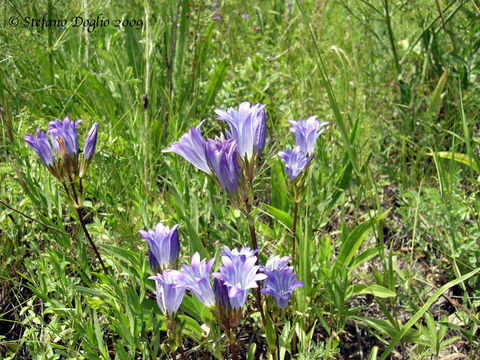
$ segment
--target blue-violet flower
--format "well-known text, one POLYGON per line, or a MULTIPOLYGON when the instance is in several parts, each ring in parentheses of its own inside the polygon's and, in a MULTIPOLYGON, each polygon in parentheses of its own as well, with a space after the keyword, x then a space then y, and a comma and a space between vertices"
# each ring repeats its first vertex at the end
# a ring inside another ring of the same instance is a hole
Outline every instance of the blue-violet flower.
POLYGON ((240 168, 238 164, 237 143, 233 138, 226 139, 223 135, 219 138, 214 139, 208 139, 206 148, 207 160, 208 164, 215 174, 221 186, 229 192, 234 195, 236 192, 239 184, 240 168))
POLYGON ((238 154, 243 158, 251 159, 254 152, 257 153, 262 152, 265 146, 267 125, 266 124, 265 105, 261 104, 253 104, 251 107, 249 102, 244 102, 240 104, 238 111, 231 107, 226 111, 219 109, 214 110, 218 115, 217 119, 226 121, 229 125, 231 130, 232 136, 238 143, 238 154))
POLYGON ((324 122, 320 123, 315 115, 305 120, 301 118, 297 121, 293 120, 288 121, 293 125, 290 129, 295 135, 296 140, 296 144, 304 154, 309 156, 313 155, 315 150, 316 142, 321 133, 325 132, 325 126, 329 124, 329 122, 324 122))
POLYGON ((180 248, 178 229, 178 225, 174 225, 171 230, 169 227, 160 223, 156 225, 155 230, 151 229, 147 231, 143 230, 139 230, 139 232, 144 239, 146 239, 150 247, 149 254, 149 260, 152 270, 157 272, 168 267, 173 267, 178 259, 180 248))
POLYGON ((166 269, 162 274, 158 273, 157 276, 151 276, 148 278, 156 281, 156 296, 158 305, 161 310, 165 316, 170 316, 176 313, 182 302, 186 288, 178 287, 177 286, 180 282, 176 272, 166 269))
POLYGON ((306 167, 312 159, 312 157, 306 157, 304 153, 301 150, 299 146, 294 146, 293 150, 287 149, 283 151, 278 152, 278 154, 282 159, 285 163, 287 177, 291 180, 295 180, 306 167))
POLYGON ((248 295, 249 289, 258 287, 256 281, 264 280, 267 276, 261 273, 258 273, 259 267, 256 263, 257 259, 255 255, 248 256, 244 254, 234 255, 232 251, 227 255, 223 255, 222 260, 223 266, 219 267, 220 271, 212 274, 213 277, 223 281, 227 287, 230 304, 234 309, 239 309, 244 306, 248 295))
POLYGON ((181 284, 177 287, 183 287, 190 290, 205 306, 210 307, 215 306, 215 298, 210 279, 210 273, 216 258, 213 258, 206 263, 206 259, 200 260, 200 255, 197 251, 192 257, 191 266, 183 264, 181 270, 176 273, 181 284))
POLYGON ((196 126, 191 127, 189 131, 181 137, 179 141, 173 143, 167 148, 161 151, 164 153, 167 152, 173 152, 181 156, 192 164, 197 168, 208 174, 212 174, 207 162, 205 149, 206 147, 206 142, 201 133, 201 128, 203 121, 196 126))
POLYGON ((37 137, 27 133, 25 134, 24 139, 29 145, 38 155, 45 166, 50 169, 56 164, 55 156, 53 152, 52 147, 49 141, 48 136, 45 132, 41 131, 40 128, 37 128, 37 137))

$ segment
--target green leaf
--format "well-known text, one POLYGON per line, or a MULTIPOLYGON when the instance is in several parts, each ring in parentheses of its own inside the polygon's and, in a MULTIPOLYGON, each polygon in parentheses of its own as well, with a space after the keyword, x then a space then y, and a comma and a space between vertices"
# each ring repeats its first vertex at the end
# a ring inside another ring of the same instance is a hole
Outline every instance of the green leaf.
POLYGON ((255 358, 256 347, 256 343, 252 343, 252 344, 249 349, 248 352, 247 356, 247 360, 254 360, 255 358))
POLYGON ((431 96, 430 105, 428 111, 429 114, 435 118, 437 118, 441 108, 443 96, 442 93, 445 86, 447 80, 447 76, 448 72, 446 70, 441 77, 438 83, 431 96))
POLYGON ((204 247, 202 242, 198 236, 197 233, 192 225, 188 219, 184 219, 187 226, 188 239, 190 243, 192 253, 199 252, 201 258, 207 258, 208 254, 204 247))
POLYGON ((335 267, 338 269, 339 266, 349 267, 355 254, 362 244, 368 234, 376 223, 383 219, 389 212, 391 210, 388 210, 382 214, 371 219, 363 223, 356 227, 342 243, 341 248, 339 254, 335 263, 335 267))
POLYGON ((387 288, 384 287, 377 284, 368 285, 364 284, 356 284, 352 286, 351 285, 352 291, 352 295, 365 295, 369 294, 380 298, 386 298, 395 297, 396 293, 387 288))
POLYGON ((287 213, 279 209, 264 203, 262 203, 262 205, 266 210, 267 211, 262 210, 260 210, 273 218, 277 220, 285 227, 290 231, 293 227, 293 218, 287 213))
MULTIPOLYGON (((457 162, 461 163, 468 166, 472 169, 478 173, 480 173, 480 169, 478 165, 475 161, 470 161, 470 158, 466 154, 455 152, 444 151, 442 152, 438 152, 437 155, 441 158, 452 159, 457 162)), ((430 153, 425 154, 429 156, 434 156, 434 153, 430 153)))

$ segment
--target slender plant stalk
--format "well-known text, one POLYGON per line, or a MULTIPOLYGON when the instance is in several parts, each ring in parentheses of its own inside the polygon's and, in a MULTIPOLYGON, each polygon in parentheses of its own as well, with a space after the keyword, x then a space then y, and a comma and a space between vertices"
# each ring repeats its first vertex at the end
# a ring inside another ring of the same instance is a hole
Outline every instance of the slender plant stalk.
POLYGON ((399 74, 401 70, 399 59, 397 54, 393 32, 391 24, 391 20, 389 8, 389 2, 388 0, 384 0, 385 18, 389 39, 391 45, 392 51, 394 57, 397 74, 399 74))
MULTIPOLYGON (((261 296, 260 287, 256 287, 256 298, 258 306, 259 311, 261 315, 263 328, 266 324, 262 301, 261 300, 261 296)), ((254 225, 249 225, 250 233, 252 241, 252 245, 253 249, 257 249, 258 247, 256 236, 255 228, 254 225)), ((258 253, 256 254, 257 260, 257 265, 258 263, 258 253)))
POLYGON ((181 355, 182 360, 186 360, 186 358, 182 344, 181 346, 180 344, 179 348, 181 355))
POLYGON ((293 220, 292 239, 292 262, 293 266, 295 266, 296 246, 296 228, 298 213, 298 207, 299 203, 297 200, 294 205, 294 216, 293 220))
POLYGON ((274 326, 275 330, 276 344, 276 346, 277 360, 280 360, 280 350, 279 341, 278 326, 276 323, 274 326))
MULTIPOLYGON (((74 185, 73 182, 70 183, 71 187, 73 196, 75 203, 75 209, 77 213, 80 223, 85 235, 87 238, 97 257, 102 267, 105 274, 108 275, 108 271, 95 244, 94 243, 87 229, 81 213, 81 208, 76 191, 76 190, 74 185)), ((68 187, 67 189, 64 183, 64 187, 66 188, 68 195, 68 187)))
MULTIPOLYGON (((85 48, 85 58, 87 69, 89 66, 89 36, 88 27, 85 26, 84 28, 85 48)), ((87 6, 88 4, 87 0, 83 0, 84 14, 85 19, 88 19, 88 10, 87 6)))
POLYGON ((238 358, 238 354, 237 350, 236 341, 232 341, 231 337, 229 337, 230 343, 230 349, 232 357, 233 360, 237 360, 238 358))
POLYGON ((144 130, 143 147, 144 169, 144 183, 145 189, 148 189, 148 156, 147 149, 149 117, 148 114, 148 103, 149 87, 150 65, 149 61, 150 55, 150 40, 149 17, 149 6, 148 1, 145 1, 145 61, 146 65, 145 74, 145 92, 143 104, 144 110, 144 130))

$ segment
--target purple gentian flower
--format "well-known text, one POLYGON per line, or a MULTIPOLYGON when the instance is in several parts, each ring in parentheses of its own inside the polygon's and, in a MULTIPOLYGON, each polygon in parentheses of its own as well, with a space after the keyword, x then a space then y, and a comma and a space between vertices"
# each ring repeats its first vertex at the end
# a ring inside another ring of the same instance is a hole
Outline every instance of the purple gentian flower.
POLYGON ((325 132, 325 126, 329 124, 329 122, 324 122, 320 123, 315 115, 305 120, 301 118, 297 121, 293 120, 288 121, 293 125, 290 129, 290 131, 294 132, 296 140, 296 144, 304 154, 309 156, 314 154, 316 142, 321 133, 325 132))
POLYGON ((252 158, 254 152, 257 153, 262 152, 265 146, 266 138, 266 124, 265 105, 259 104, 253 104, 251 107, 249 102, 244 102, 240 104, 238 111, 231 107, 226 111, 219 109, 214 110, 218 115, 217 119, 226 121, 230 127, 232 136, 238 143, 238 152, 241 157, 252 158))
POLYGON ((237 143, 233 138, 225 139, 223 135, 219 138, 214 139, 208 139, 206 148, 207 160, 208 164, 215 174, 222 187, 232 194, 234 195, 237 190, 239 182, 240 170, 238 163, 237 147, 237 143))
POLYGON ((207 163, 205 148, 206 146, 206 142, 201 133, 202 120, 196 127, 191 127, 188 133, 183 135, 178 142, 174 142, 167 148, 161 151, 164 153, 167 152, 173 152, 183 157, 197 168, 211 175, 212 173, 207 163))
POLYGON ((288 265, 288 261, 290 260, 290 256, 279 257, 281 256, 277 255, 272 258, 268 260, 267 261, 264 267, 261 268, 262 271, 268 271, 281 270, 285 269, 288 265))
POLYGON ((258 249, 254 250, 251 250, 249 246, 244 247, 239 251, 235 248, 231 251, 228 246, 224 246, 224 249, 220 251, 220 255, 229 257, 233 262, 237 259, 241 259, 244 261, 244 260, 249 257, 255 256, 256 254, 259 250, 258 249))
POLYGON ((163 274, 157 274, 157 276, 151 276, 148 278, 156 281, 156 296, 158 305, 161 310, 166 316, 175 314, 180 306, 184 297, 185 289, 186 288, 178 287, 177 286, 180 282, 177 275, 175 271, 169 270, 167 269, 163 271, 163 274))
POLYGON ((169 227, 160 223, 156 225, 155 230, 151 229, 147 231, 143 230, 139 230, 139 232, 144 239, 146 239, 150 247, 149 254, 149 259, 150 265, 153 271, 158 271, 175 265, 179 255, 180 247, 178 231, 178 224, 174 225, 171 230, 169 227))
POLYGON ((271 270, 264 269, 267 276, 264 282, 264 288, 260 290, 263 294, 270 295, 274 297, 279 308, 284 309, 288 306, 291 293, 295 290, 295 288, 304 286, 303 282, 296 280, 296 275, 293 271, 293 266, 290 267, 278 268, 271 270))
POLYGON ((228 290, 228 295, 231 307, 238 310, 244 306, 248 295, 249 289, 258 287, 256 281, 264 280, 267 276, 261 273, 258 273, 259 267, 256 263, 257 259, 255 255, 248 256, 246 255, 234 255, 233 252, 230 252, 231 257, 227 255, 222 255, 222 260, 223 266, 219 267, 220 271, 212 274, 213 277, 223 281, 228 290))
POLYGON ((89 160, 94 156, 97 140, 98 123, 94 123, 89 132, 85 141, 84 148, 84 159, 89 160))
POLYGON ((65 144, 66 151, 69 157, 77 157, 79 150, 79 143, 78 139, 77 126, 82 120, 75 121, 71 121, 68 116, 64 118, 63 122, 58 119, 49 123, 49 128, 48 132, 50 133, 53 146, 54 149, 57 154, 60 154, 61 150, 60 146, 57 140, 58 136, 62 138, 65 144))
POLYGON ((197 251, 192 257, 191 266, 182 265, 181 271, 177 272, 180 283, 179 287, 183 287, 189 289, 205 306, 210 307, 214 306, 215 302, 215 298, 210 279, 210 272, 215 261, 215 257, 206 263, 206 259, 200 260, 200 255, 197 251))
POLYGON ((25 134, 24 139, 29 145, 38 155, 43 163, 49 168, 52 168, 56 163, 55 156, 53 152, 52 147, 49 141, 48 136, 45 132, 41 131, 40 128, 37 128, 37 137, 34 136, 27 133, 25 134))
POLYGON ((249 14, 247 13, 243 13, 242 16, 243 19, 248 20, 249 20, 249 14))
POLYGON ((278 154, 282 159, 285 163, 287 177, 291 180, 296 179, 299 175, 306 167, 312 159, 312 157, 306 157, 304 153, 301 150, 299 146, 294 146, 293 150, 287 149, 283 151, 278 152, 278 154))
POLYGON ((228 288, 224 283, 223 281, 216 278, 214 278, 214 287, 213 285, 214 293, 214 297, 216 306, 228 310, 232 309, 228 295, 228 288))

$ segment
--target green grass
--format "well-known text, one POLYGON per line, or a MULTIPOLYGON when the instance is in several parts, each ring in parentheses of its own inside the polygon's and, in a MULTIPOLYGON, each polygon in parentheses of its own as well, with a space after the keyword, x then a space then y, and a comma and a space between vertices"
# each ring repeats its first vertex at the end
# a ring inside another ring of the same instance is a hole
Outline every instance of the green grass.
MULTIPOLYGON (((285 171, 275 152, 295 143, 287 120, 314 115, 331 124, 319 140, 299 212, 297 228, 297 274, 307 286, 297 289, 293 306, 280 327, 280 358, 316 359, 339 358, 386 358, 396 353, 413 359, 440 358, 458 351, 472 359, 479 355, 480 257, 479 142, 480 94, 480 4, 478 0, 430 0, 294 1, 291 11, 284 0, 218 0, 220 22, 213 19, 213 4, 207 0, 93 2, 70 2, 6 0, 0 3, 0 101, 2 108, 0 146, 0 357, 8 359, 98 359, 169 358, 165 320, 156 304, 145 242, 137 232, 160 222, 180 225, 181 263, 198 250, 206 257, 217 256, 221 245, 236 247, 249 243, 249 229, 243 216, 206 176, 178 156, 160 152, 204 118, 203 135, 213 138, 223 127, 213 109, 235 107, 243 101, 267 104, 268 140, 256 181, 256 226, 262 262, 273 254, 290 255, 294 206, 285 185, 285 171), (24 134, 66 115, 83 120, 78 132, 83 140, 93 122, 100 122, 97 150, 86 179, 85 215, 87 226, 112 274, 103 276, 60 183, 50 175, 23 139, 24 134), (112 24, 86 33, 82 27, 25 28, 22 21, 25 16, 69 19, 86 14, 108 18, 112 24), (142 27, 114 28, 114 19, 142 20, 142 27), (16 15, 21 21, 19 27, 11 27, 8 20, 16 15), (149 102, 147 111, 141 102, 146 92, 149 102)), ((217 327, 211 326, 211 313, 194 298, 187 298, 182 306, 184 348, 196 358, 220 357, 226 341, 217 327)), ((242 351, 249 359, 266 358, 270 333, 262 331, 259 314, 254 312, 241 329, 242 351)), ((248 309, 256 309, 252 294, 248 309)))

